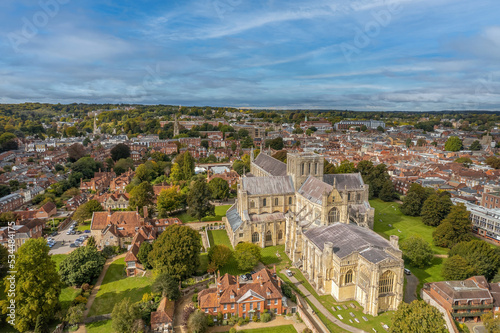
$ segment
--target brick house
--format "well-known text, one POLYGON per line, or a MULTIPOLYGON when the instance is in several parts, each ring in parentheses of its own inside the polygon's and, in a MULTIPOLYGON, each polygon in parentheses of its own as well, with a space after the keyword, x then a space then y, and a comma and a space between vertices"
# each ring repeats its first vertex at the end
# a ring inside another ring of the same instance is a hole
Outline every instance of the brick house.
POLYGON ((38 210, 36 214, 36 218, 48 218, 56 214, 57 212, 57 208, 55 204, 52 202, 50 201, 45 204, 38 210))
MULTIPOLYGON (((42 233, 45 222, 37 219, 30 220, 17 221, 13 228, 15 233, 14 237, 14 241, 15 251, 30 238, 34 239, 42 237, 42 233)), ((8 227, 2 227, 0 230, 0 245, 7 247, 9 239, 9 231, 8 227)))
POLYGON ((113 192, 125 192, 125 188, 131 181, 135 174, 135 172, 129 169, 128 171, 115 178, 111 180, 109 187, 109 190, 113 192))
POLYGON ((201 291, 198 296, 198 306, 204 313, 216 316, 220 311, 225 319, 234 316, 246 318, 260 317, 261 313, 266 310, 276 314, 282 314, 287 313, 283 303, 283 295, 281 291, 281 280, 276 277, 275 269, 272 271, 265 268, 253 274, 250 282, 240 284, 239 277, 227 274, 217 277, 217 284, 215 288, 206 289, 201 291))
POLYGON ((109 209, 120 209, 127 208, 129 205, 129 199, 130 195, 127 193, 106 193, 102 195, 94 197, 94 199, 98 201, 102 205, 104 209, 108 210, 109 209))
POLYGON ((17 193, 13 193, 8 195, 1 198, 0 199, 0 213, 5 212, 12 211, 22 206, 24 202, 24 197, 17 193))
POLYGON ((139 273, 144 271, 144 267, 139 261, 137 257, 141 244, 146 241, 152 243, 156 238, 156 232, 154 228, 150 226, 144 226, 139 228, 134 237, 131 243, 131 245, 125 257, 126 269, 127 276, 134 276, 139 273))
POLYGON ((174 316, 175 302, 169 300, 165 296, 160 302, 159 307, 158 305, 157 311, 151 313, 151 330, 156 333, 169 333, 173 332, 173 322, 174 316))

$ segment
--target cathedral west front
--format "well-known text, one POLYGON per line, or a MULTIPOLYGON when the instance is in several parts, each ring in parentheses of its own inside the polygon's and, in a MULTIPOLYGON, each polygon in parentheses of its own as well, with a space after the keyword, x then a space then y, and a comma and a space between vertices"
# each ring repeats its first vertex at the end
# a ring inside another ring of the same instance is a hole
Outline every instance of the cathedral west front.
POLYGON ((397 236, 392 236, 390 241, 373 232, 374 212, 368 201, 369 186, 364 183, 360 174, 323 174, 323 157, 314 153, 288 153, 286 164, 262 152, 251 164, 250 172, 240 179, 237 190, 237 201, 227 212, 225 222, 228 235, 233 246, 241 242, 251 242, 263 247, 284 244, 286 252, 295 267, 301 270, 314 288, 320 293, 330 294, 338 301, 357 300, 364 308, 364 312, 373 315, 389 310, 396 310, 403 297, 403 262, 397 236))

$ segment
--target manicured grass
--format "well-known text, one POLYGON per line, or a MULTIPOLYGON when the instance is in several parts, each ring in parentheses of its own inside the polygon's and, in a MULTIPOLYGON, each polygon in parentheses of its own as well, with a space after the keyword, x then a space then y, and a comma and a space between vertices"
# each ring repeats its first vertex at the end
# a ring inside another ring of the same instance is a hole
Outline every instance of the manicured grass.
POLYGON ((82 232, 86 230, 90 230, 90 226, 91 222, 90 221, 86 221, 82 223, 77 226, 77 230, 82 231, 82 232))
POLYGON ((67 254, 55 254, 57 255, 52 255, 51 258, 56 264, 56 269, 58 272, 60 264, 67 256, 67 254))
POLYGON ((207 273, 208 263, 208 253, 206 252, 200 254, 200 265, 197 270, 197 273, 201 275, 207 273))
POLYGON ((61 301, 61 306, 63 310, 65 310, 72 306, 71 305, 74 299, 81 293, 81 289, 69 286, 62 289, 59 298, 60 303, 61 301))
POLYGON ((400 204, 393 202, 384 202, 378 199, 374 200, 370 200, 370 205, 375 208, 374 231, 386 238, 389 239, 391 234, 399 236, 400 242, 411 235, 419 235, 427 241, 431 246, 434 252, 438 254, 447 254, 448 249, 439 247, 433 245, 432 234, 435 229, 435 227, 423 225, 421 217, 413 217, 404 215, 399 208, 400 204), (390 223, 393 227, 389 226, 390 223))
POLYGON ((250 329, 239 330, 238 332, 243 333, 241 332, 250 333, 297 333, 297 332, 293 325, 284 325, 280 326, 268 327, 264 328, 250 329))
POLYGON ((227 233, 225 229, 221 229, 219 230, 208 230, 207 232, 209 240, 211 246, 218 245, 225 245, 231 249, 233 249, 233 247, 227 235, 227 233))
POLYGON ((114 332, 112 328, 112 321, 110 320, 103 320, 105 321, 92 322, 94 323, 86 324, 85 326, 87 333, 112 333, 114 332))
POLYGON ((276 265, 277 272, 285 268, 291 266, 291 261, 288 257, 285 252, 285 245, 278 245, 276 246, 272 246, 261 249, 261 262, 267 266, 272 265, 276 265), (277 252, 279 255, 278 257, 277 252))
POLYGON ((120 258, 111 264, 107 271, 88 316, 92 316, 111 313, 115 304, 126 298, 130 298, 131 302, 134 303, 140 301, 144 293, 151 293, 151 285, 153 282, 153 278, 148 276, 142 277, 131 277, 127 278, 124 270, 125 266, 124 258, 120 258))
MULTIPOLYGON (((202 221, 206 222, 213 221, 222 221, 222 217, 225 217, 226 215, 227 210, 232 206, 230 205, 222 205, 220 206, 215 206, 215 216, 208 216, 202 219, 202 221)), ((191 217, 187 212, 179 214, 173 216, 176 217, 180 219, 183 223, 194 222, 198 222, 197 218, 191 217)))
POLYGON ((411 271, 419 280, 419 283, 417 287, 417 295, 420 300, 420 290, 424 283, 443 281, 444 279, 441 274, 442 270, 442 265, 446 259, 434 257, 432 261, 432 266, 422 269, 418 268, 408 265, 406 265, 411 271))

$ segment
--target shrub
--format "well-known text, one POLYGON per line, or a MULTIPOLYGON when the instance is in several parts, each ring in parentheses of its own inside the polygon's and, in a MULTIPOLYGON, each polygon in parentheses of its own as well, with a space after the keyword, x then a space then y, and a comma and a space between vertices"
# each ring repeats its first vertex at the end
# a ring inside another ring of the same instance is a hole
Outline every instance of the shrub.
POLYGON ((260 320, 257 315, 255 315, 252 317, 252 321, 257 322, 261 321, 260 320))
POLYGON ((87 298, 83 296, 80 295, 78 296, 73 300, 73 304, 75 305, 82 304, 86 304, 87 302, 87 298))
POLYGON ((198 298, 198 294, 194 294, 192 298, 192 302, 194 303, 197 303, 198 298))
POLYGON ((238 325, 241 326, 245 323, 245 322, 244 318, 239 318, 238 321, 238 325))
POLYGON ((83 283, 81 287, 83 291, 87 291, 91 289, 89 284, 87 283, 83 283))
POLYGON ((209 314, 205 317, 207 318, 207 322, 208 326, 214 326, 214 320, 213 315, 209 314))
POLYGON ((301 332, 304 333, 313 333, 311 329, 310 328, 306 328, 301 332))
POLYGON ((261 322, 266 323, 270 321, 272 317, 270 313, 266 312, 261 315, 261 322))
POLYGON ((237 332, 236 328, 232 327, 229 331, 229 333, 236 333, 237 332))

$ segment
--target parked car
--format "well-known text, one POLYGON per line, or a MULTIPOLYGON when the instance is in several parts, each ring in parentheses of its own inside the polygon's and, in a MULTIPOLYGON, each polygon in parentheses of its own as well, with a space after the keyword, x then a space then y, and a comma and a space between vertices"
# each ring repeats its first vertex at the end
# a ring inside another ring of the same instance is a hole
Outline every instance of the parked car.
POLYGON ((240 276, 241 279, 245 281, 247 280, 246 274, 244 274, 240 276))
POLYGON ((72 230, 69 230, 65 233, 68 235, 70 235, 72 232, 72 230))
POLYGON ((405 268, 404 271, 405 274, 407 275, 411 275, 411 271, 409 269, 405 268))
POLYGON ((85 230, 84 233, 90 233, 90 230, 85 230))
POLYGON ((51 233, 52 238, 53 237, 59 234, 58 233, 57 231, 53 231, 55 232, 51 233))
POLYGON ((286 275, 290 277, 293 276, 293 272, 290 270, 286 270, 286 275))
POLYGON ((72 243, 71 242, 70 247, 75 248, 73 247, 77 247, 79 246, 74 243, 72 243))

